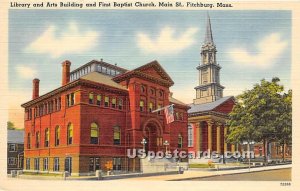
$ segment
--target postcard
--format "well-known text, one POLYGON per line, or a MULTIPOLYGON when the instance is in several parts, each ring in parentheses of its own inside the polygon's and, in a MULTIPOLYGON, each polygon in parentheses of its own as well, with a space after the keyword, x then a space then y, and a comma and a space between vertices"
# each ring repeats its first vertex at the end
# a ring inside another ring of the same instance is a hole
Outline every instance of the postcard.
POLYGON ((194 190, 267 190, 295 190, 298 184, 296 180, 298 168, 297 155, 298 136, 297 123, 299 87, 299 2, 186 1, 57 1, 19 0, 6 2, 1 5, 2 14, 1 45, 2 49, 1 94, 1 148, 3 167, 0 190, 92 190, 107 189, 112 190, 153 189, 178 190, 187 189, 194 190))

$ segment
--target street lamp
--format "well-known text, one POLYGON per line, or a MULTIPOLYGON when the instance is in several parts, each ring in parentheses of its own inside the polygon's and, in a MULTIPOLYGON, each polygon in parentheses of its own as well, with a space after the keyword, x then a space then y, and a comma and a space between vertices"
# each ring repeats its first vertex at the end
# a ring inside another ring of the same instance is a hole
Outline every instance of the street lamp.
POLYGON ((145 146, 147 143, 146 139, 144 137, 141 142, 141 143, 143 146, 143 150, 145 153, 145 146))
POLYGON ((169 143, 166 139, 163 144, 166 148, 166 154, 167 152, 167 148, 169 144, 169 143))

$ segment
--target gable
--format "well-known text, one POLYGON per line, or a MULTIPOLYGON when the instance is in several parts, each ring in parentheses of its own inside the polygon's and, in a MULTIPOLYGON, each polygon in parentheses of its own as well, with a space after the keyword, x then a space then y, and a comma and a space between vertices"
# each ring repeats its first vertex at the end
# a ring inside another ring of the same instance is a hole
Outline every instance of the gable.
POLYGON ((235 104, 235 103, 233 99, 228 99, 228 100, 218 106, 214 109, 212 110, 214 111, 228 114, 229 113, 231 112, 235 104))
POLYGON ((174 83, 172 79, 170 77, 157 61, 153 61, 149 63, 130 71, 124 73, 114 77, 113 80, 118 83, 123 82, 121 81, 127 80, 133 77, 136 77, 151 81, 162 85, 168 87, 172 86, 174 83))
POLYGON ((152 68, 147 68, 139 71, 143 73, 144 73, 157 78, 162 78, 164 77, 160 74, 158 72, 155 68, 151 67, 152 68))
POLYGON ((155 60, 151 62, 135 69, 132 71, 136 71, 144 73, 148 75, 150 75, 154 77, 159 78, 166 80, 170 82, 173 82, 169 75, 166 72, 159 63, 155 60))

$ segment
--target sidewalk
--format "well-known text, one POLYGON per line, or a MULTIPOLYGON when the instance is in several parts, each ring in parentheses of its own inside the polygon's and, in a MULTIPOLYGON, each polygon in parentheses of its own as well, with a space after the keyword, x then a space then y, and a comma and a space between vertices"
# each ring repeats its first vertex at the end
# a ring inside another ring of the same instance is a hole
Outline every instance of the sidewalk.
MULTIPOLYGON (((138 173, 134 174, 130 174, 130 176, 125 175, 106 177, 102 181, 112 180, 113 181, 118 180, 116 181, 121 181, 144 180, 148 180, 169 181, 173 181, 188 180, 196 178, 207 177, 234 174, 253 172, 272 170, 279 169, 290 168, 293 166, 290 164, 286 165, 271 166, 263 167, 259 167, 251 168, 250 170, 247 168, 231 170, 209 171, 202 171, 190 170, 186 171, 185 170, 183 174, 176 174, 174 173, 170 174, 158 175, 142 174, 138 173)), ((20 179, 44 180, 64 180, 64 178, 59 176, 54 177, 50 176, 38 176, 24 175, 20 175, 20 179)), ((72 177, 67 177, 66 180, 97 180, 97 178, 93 176, 86 176, 74 177, 70 176, 72 177)))
POLYGON ((293 166, 290 164, 288 165, 271 166, 263 167, 257 167, 249 170, 248 168, 246 169, 229 170, 215 171, 185 171, 184 174, 179 174, 169 175, 159 176, 143 177, 139 177, 127 179, 121 179, 118 181, 139 180, 150 180, 169 181, 173 181, 188 180, 196 178, 207 177, 218 176, 222 175, 237 174, 243 173, 254 172, 272 170, 279 169, 290 168, 293 166))

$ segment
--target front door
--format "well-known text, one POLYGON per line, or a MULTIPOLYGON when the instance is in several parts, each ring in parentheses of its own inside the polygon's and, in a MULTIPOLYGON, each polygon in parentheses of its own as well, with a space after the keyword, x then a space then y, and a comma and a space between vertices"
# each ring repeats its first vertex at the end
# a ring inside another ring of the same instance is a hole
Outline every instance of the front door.
POLYGON ((156 128, 153 126, 151 126, 147 128, 147 139, 146 137, 147 142, 146 147, 146 151, 152 151, 156 152, 157 150, 157 135, 156 128))
POLYGON ((69 172, 70 176, 72 172, 72 158, 71 157, 67 157, 65 160, 65 171, 69 172))

